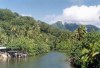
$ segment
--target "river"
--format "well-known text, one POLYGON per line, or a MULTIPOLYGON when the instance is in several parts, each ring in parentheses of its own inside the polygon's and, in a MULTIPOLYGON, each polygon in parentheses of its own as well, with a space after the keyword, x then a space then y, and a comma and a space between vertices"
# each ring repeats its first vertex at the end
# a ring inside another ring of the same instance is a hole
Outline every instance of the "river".
POLYGON ((17 59, 14 58, 7 61, 4 61, 0 62, 0 68, 71 68, 70 64, 68 63, 70 62, 65 61, 66 57, 63 53, 56 52, 52 52, 39 56, 25 58, 21 58, 17 59))

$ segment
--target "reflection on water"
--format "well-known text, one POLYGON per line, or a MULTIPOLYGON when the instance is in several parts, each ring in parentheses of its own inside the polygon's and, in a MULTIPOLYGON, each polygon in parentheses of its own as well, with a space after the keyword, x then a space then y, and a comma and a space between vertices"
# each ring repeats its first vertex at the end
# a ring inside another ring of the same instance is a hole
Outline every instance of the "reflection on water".
POLYGON ((5 62, 0 62, 0 68, 71 68, 69 63, 67 62, 65 62, 66 57, 65 56, 64 54, 57 52, 51 52, 49 53, 41 56, 31 57, 25 58, 21 58, 17 59, 15 58, 8 60, 5 62))

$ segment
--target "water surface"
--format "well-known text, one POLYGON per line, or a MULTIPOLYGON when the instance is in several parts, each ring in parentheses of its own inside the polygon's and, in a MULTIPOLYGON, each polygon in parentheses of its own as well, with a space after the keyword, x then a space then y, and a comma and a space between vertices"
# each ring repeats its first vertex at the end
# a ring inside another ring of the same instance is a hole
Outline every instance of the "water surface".
POLYGON ((70 63, 65 61, 66 57, 63 53, 55 52, 51 52, 49 53, 48 53, 44 55, 32 57, 18 59, 14 59, 14 58, 5 62, 5 61, 0 62, 0 68, 71 68, 70 64, 68 64, 70 63))

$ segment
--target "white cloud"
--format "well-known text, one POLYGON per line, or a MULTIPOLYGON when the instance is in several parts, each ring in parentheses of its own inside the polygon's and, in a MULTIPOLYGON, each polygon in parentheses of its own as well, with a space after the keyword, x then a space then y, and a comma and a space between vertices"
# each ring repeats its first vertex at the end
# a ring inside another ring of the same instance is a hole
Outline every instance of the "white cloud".
MULTIPOLYGON (((79 6, 81 7, 76 6, 72 6, 72 7, 64 9, 63 11, 63 15, 64 15, 66 20, 69 20, 75 22, 73 21, 79 22, 85 22, 86 25, 88 22, 99 22, 100 20, 99 21, 100 11, 100 6, 79 6)), ((85 23, 83 23, 83 24, 84 24, 85 23)))
POLYGON ((83 5, 81 6, 72 6, 68 8, 65 8, 62 13, 63 14, 57 15, 52 15, 54 16, 50 15, 52 16, 49 15, 47 19, 49 19, 49 22, 52 22, 55 21, 53 22, 58 21, 60 20, 61 21, 74 23, 85 24, 90 24, 95 25, 100 27, 100 18, 99 20, 100 12, 100 5, 96 6, 87 6, 83 5), (54 19, 51 19, 52 18, 54 19))
POLYGON ((32 15, 30 14, 20 14, 23 16, 28 16, 32 17, 32 15))
POLYGON ((50 24, 54 23, 58 21, 62 21, 63 23, 64 20, 63 15, 56 15, 52 14, 54 15, 49 15, 45 16, 43 20, 49 22, 49 24, 50 24))

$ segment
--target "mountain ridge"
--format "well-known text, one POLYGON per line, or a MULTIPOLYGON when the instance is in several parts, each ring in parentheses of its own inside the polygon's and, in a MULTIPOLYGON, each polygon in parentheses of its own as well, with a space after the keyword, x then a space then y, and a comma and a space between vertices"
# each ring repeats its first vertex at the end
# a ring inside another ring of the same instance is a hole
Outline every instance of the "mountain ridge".
MULTIPOLYGON (((68 22, 63 23, 60 21, 58 21, 55 23, 51 25, 54 26, 54 27, 66 30, 66 29, 72 31, 72 32, 77 29, 77 28, 81 25, 83 24, 71 23, 66 23, 68 22)), ((88 33, 89 32, 93 30, 98 31, 100 30, 100 28, 95 26, 96 25, 87 24, 89 25, 85 25, 87 29, 88 33)))

